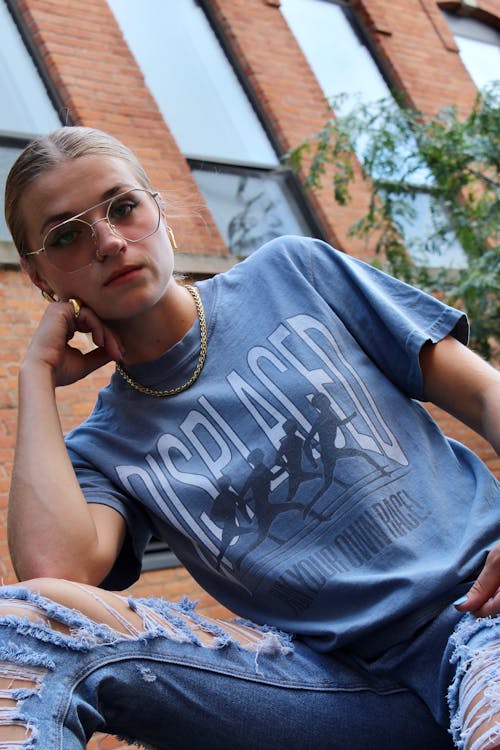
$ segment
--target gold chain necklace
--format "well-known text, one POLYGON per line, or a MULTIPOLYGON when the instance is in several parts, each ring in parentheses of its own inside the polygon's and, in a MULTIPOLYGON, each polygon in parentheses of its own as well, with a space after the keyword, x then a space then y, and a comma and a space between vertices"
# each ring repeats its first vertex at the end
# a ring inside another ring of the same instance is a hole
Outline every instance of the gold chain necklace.
POLYGON ((196 367, 190 379, 183 384, 175 388, 164 390, 156 390, 148 387, 141 384, 130 376, 119 363, 116 363, 116 370, 131 387, 144 394, 159 398, 176 395, 188 389, 198 378, 205 362, 207 350, 207 331, 206 320, 202 301, 197 288, 188 284, 186 288, 190 293, 195 301, 200 327, 200 353, 196 367))

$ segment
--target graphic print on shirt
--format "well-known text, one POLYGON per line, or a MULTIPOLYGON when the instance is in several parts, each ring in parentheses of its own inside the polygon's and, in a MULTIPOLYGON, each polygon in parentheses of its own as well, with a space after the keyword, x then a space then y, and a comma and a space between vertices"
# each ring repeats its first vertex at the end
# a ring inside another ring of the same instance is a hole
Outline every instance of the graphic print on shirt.
POLYGON ((278 326, 264 343, 249 349, 245 373, 232 368, 225 378, 233 411, 226 411, 224 399, 216 402, 204 394, 182 419, 178 431, 162 434, 157 443, 157 455, 146 455, 146 467, 120 466, 116 469, 125 489, 133 494, 138 476, 151 500, 172 526, 190 539, 201 561, 250 595, 264 590, 294 612, 306 610, 324 580, 358 568, 418 527, 430 512, 406 491, 402 482, 409 469, 407 457, 371 395, 369 384, 359 374, 362 368, 350 361, 344 332, 333 334, 325 324, 310 315, 296 315, 278 326), (235 418, 234 395, 241 406, 235 418))

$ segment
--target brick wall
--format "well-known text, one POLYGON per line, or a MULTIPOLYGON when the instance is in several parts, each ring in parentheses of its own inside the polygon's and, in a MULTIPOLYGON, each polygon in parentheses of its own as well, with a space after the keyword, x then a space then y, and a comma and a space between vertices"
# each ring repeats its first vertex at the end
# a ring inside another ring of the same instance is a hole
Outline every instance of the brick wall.
MULTIPOLYGON (((212 268, 228 253, 209 214, 198 209, 203 202, 188 167, 145 84, 105 0, 18 0, 16 5, 62 104, 75 124, 89 124, 109 131, 131 146, 145 165, 155 185, 185 202, 194 201, 197 211, 184 210, 174 225, 181 249, 190 254, 213 254, 212 268)), ((234 54, 282 153, 320 128, 325 118, 325 106, 321 90, 280 12, 278 0, 208 0, 212 22, 234 54)), ((430 112, 451 101, 466 109, 476 91, 459 57, 452 36, 437 7, 455 7, 459 3, 428 0, 352 0, 355 7, 388 74, 415 106, 430 112)), ((0 536, 0 571, 4 581, 14 580, 6 546, 5 513, 15 434, 16 406, 16 375, 20 360, 46 303, 17 267, 0 267, 0 493, 2 532, 0 536)), ((370 251, 347 237, 347 230, 367 200, 366 189, 358 184, 352 205, 341 209, 334 204, 328 188, 308 197, 326 237, 339 247, 360 257, 370 256, 370 251)), ((183 569, 146 573, 133 590, 176 598, 186 592, 199 599, 203 612, 227 618, 229 613, 204 594, 183 569)), ((110 366, 74 386, 59 390, 58 399, 65 430, 78 423, 91 409, 96 389, 108 379, 110 366)), ((500 477, 500 463, 484 440, 437 410, 433 410, 445 431, 472 446, 500 477)), ((477 16, 500 25, 500 0, 477 0, 477 16)), ((118 747, 115 739, 98 736, 88 745, 94 750, 118 747)))

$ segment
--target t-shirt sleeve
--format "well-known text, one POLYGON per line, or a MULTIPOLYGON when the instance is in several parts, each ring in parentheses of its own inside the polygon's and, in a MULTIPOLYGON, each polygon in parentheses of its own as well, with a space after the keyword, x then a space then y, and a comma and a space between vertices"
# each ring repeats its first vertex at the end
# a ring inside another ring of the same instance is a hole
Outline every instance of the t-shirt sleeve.
POLYGON ((462 312, 443 303, 434 297, 383 272, 367 263, 334 249, 322 241, 296 237, 284 240, 288 255, 300 266, 304 274, 368 355, 392 382, 413 398, 423 398, 423 384, 419 361, 420 348, 427 342, 436 343, 449 334, 467 345, 469 328, 466 316, 462 312))
POLYGON ((125 497, 116 486, 83 459, 67 442, 67 449, 79 483, 87 502, 105 505, 114 509, 123 517, 126 523, 127 531, 121 550, 110 572, 101 583, 101 587, 110 590, 124 590, 138 579, 141 572, 143 554, 147 544, 152 535, 152 531, 147 517, 138 503, 132 502, 125 497))

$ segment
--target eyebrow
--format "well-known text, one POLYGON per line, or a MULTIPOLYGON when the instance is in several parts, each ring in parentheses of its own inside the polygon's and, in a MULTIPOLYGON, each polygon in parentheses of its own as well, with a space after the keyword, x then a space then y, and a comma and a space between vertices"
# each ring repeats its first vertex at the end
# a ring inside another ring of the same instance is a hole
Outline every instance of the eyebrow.
POLYGON ((49 225, 56 225, 72 218, 76 216, 80 216, 92 208, 97 206, 116 195, 129 189, 133 189, 134 185, 128 185, 121 183, 108 189, 101 194, 101 199, 99 200, 87 209, 79 212, 63 212, 49 216, 43 223, 40 229, 40 236, 44 235, 49 225))

